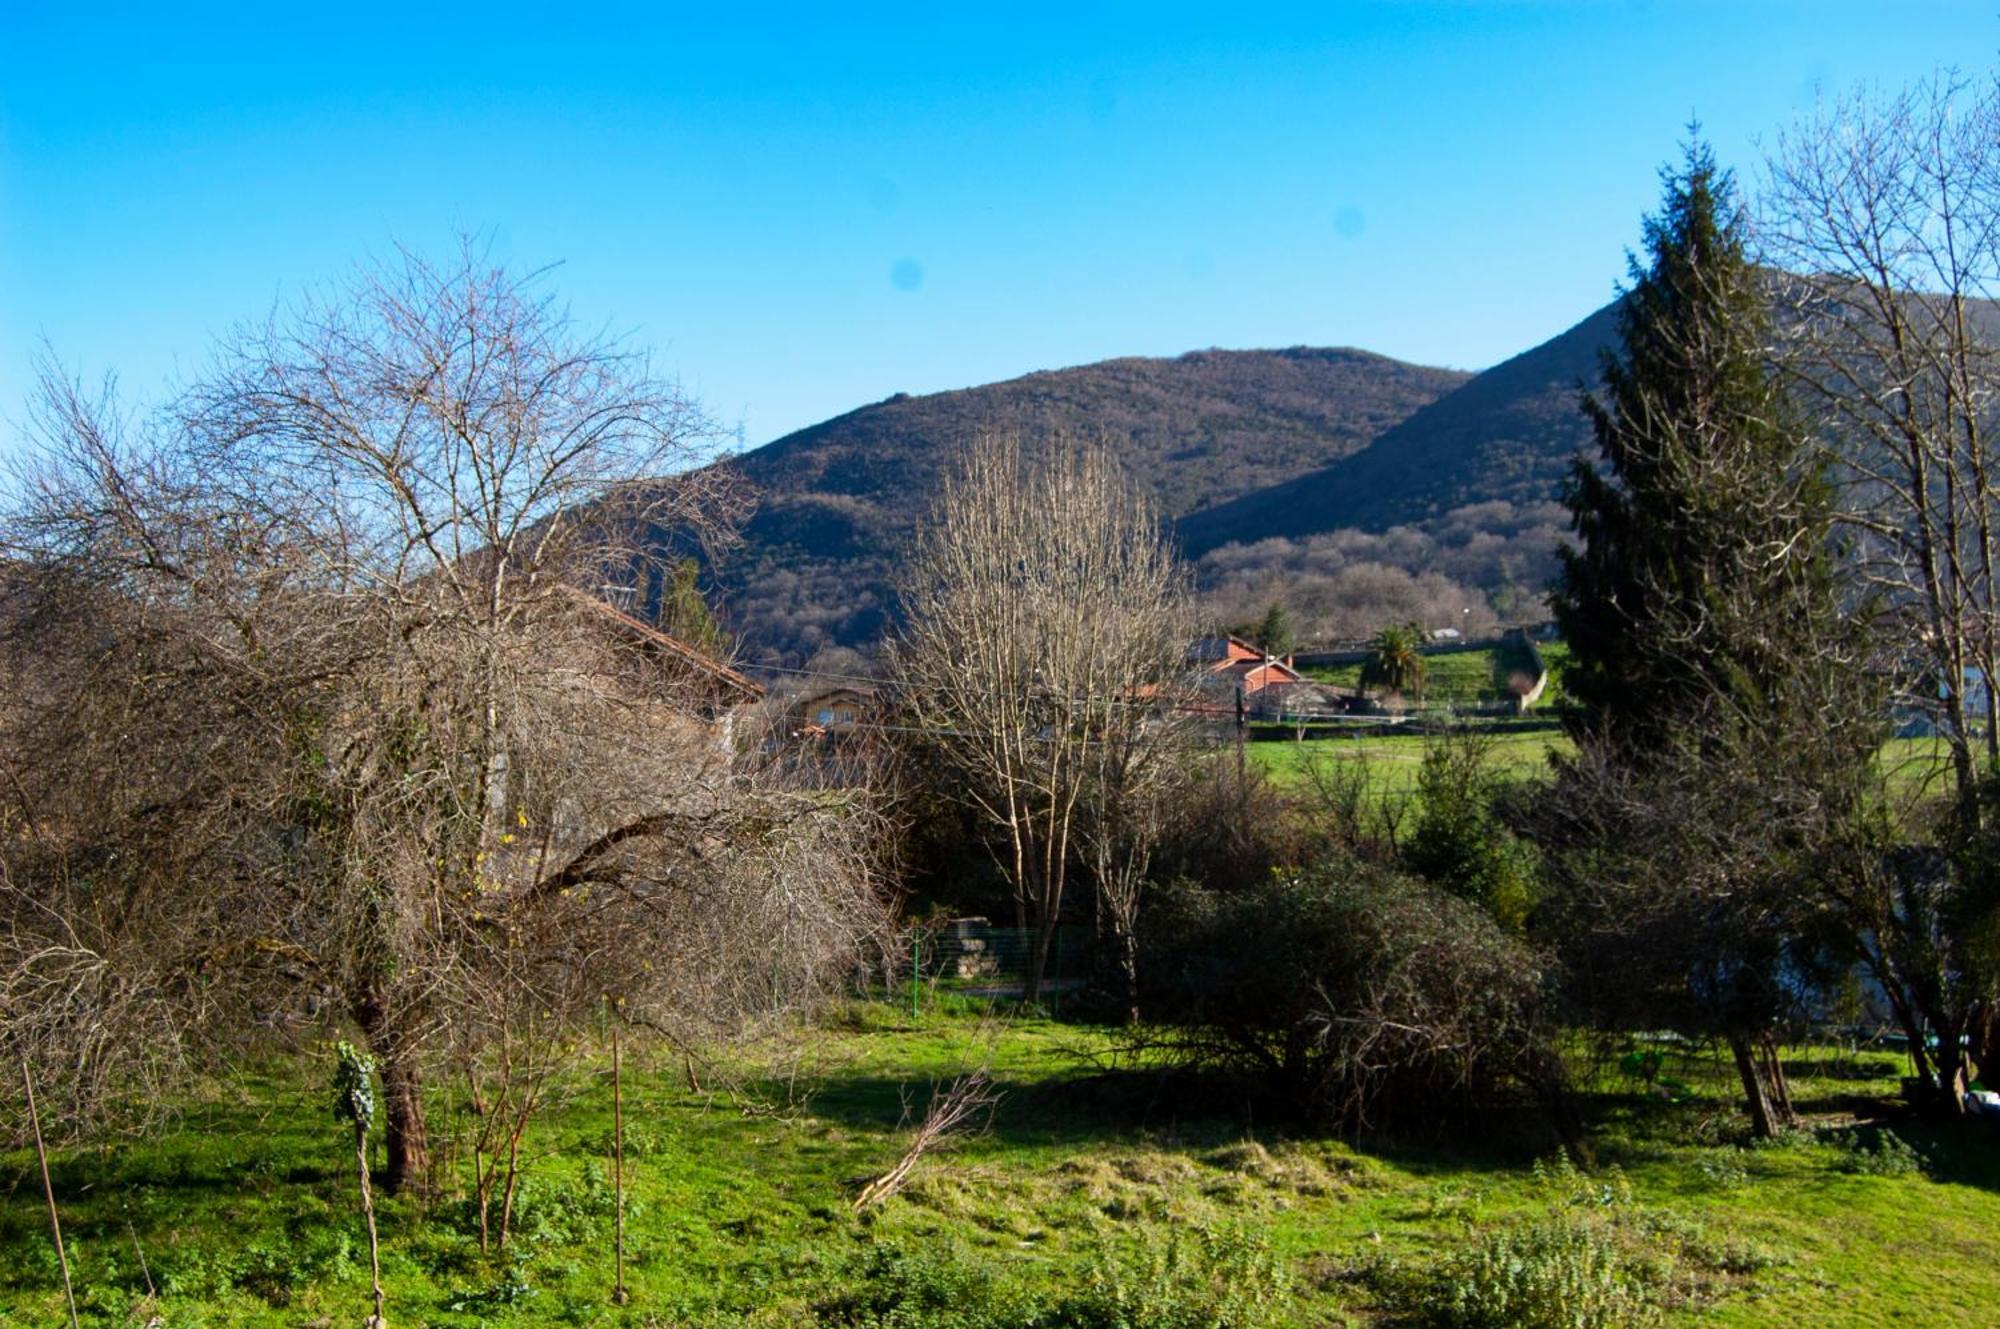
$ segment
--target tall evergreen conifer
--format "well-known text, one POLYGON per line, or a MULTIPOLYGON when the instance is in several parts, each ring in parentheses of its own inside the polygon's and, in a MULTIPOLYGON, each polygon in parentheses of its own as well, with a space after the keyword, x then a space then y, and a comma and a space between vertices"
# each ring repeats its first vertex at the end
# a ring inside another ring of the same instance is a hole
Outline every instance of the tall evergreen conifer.
POLYGON ((1733 1048, 1758 1133, 1779 1130, 1791 1114, 1772 1036, 1809 954, 1815 855, 1860 802, 1879 715, 1836 602, 1829 486, 1769 369, 1765 282, 1749 258, 1732 180, 1698 142, 1665 178, 1663 208, 1645 224, 1647 263, 1635 259, 1619 318, 1620 349, 1603 360, 1603 395, 1585 399, 1602 465, 1577 460, 1565 494, 1580 545, 1564 554, 1553 607, 1572 654, 1564 685, 1575 701, 1566 721, 1578 748, 1557 791, 1558 934, 1601 1021, 1724 1036, 1733 1048))
POLYGON ((1585 398, 1603 468, 1578 458, 1565 491, 1580 547, 1564 551, 1553 608, 1572 655, 1564 686, 1576 703, 1569 719, 1575 738, 1612 743, 1631 761, 1671 743, 1698 711, 1714 723, 1768 726, 1817 701, 1794 694, 1836 626, 1829 555, 1830 495, 1768 369, 1765 286, 1745 250, 1744 224, 1729 173, 1718 169, 1707 146, 1694 144, 1678 171, 1666 173, 1663 208, 1645 224, 1648 265, 1632 260, 1632 282, 1619 312, 1620 351, 1603 359, 1603 395, 1585 398))

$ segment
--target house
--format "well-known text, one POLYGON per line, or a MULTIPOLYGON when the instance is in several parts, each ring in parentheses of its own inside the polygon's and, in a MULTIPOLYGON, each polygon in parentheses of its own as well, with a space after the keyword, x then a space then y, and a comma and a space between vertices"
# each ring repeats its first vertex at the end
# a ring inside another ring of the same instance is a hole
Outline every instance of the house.
POLYGON ((859 725, 878 720, 883 711, 883 699, 877 688, 864 685, 843 684, 806 693, 787 705, 783 729, 787 735, 796 737, 851 732, 859 725))
POLYGON ((1240 687, 1246 697, 1270 687, 1306 682, 1305 676, 1292 665, 1290 656, 1280 658, 1269 655, 1253 644, 1232 635, 1199 639, 1189 650, 1189 663, 1202 669, 1205 682, 1211 686, 1240 687))
POLYGON ((809 689, 787 702, 776 702, 762 747, 770 771, 794 787, 829 789, 864 787, 877 781, 892 751, 883 726, 890 716, 890 696, 883 689, 859 683, 842 683, 809 689))
POLYGON ((765 689, 758 683, 709 654, 581 590, 568 589, 569 596, 582 611, 611 630, 613 642, 628 649, 632 660, 651 676, 639 691, 657 694, 663 686, 703 719, 729 730, 734 711, 762 700, 765 689))
POLYGON ((1200 671, 1199 687, 1205 701, 1204 709, 1221 718, 1252 719, 1265 722, 1309 723, 1351 713, 1362 699, 1357 691, 1321 684, 1306 677, 1290 656, 1274 657, 1241 638, 1226 635, 1201 639, 1190 649, 1189 663, 1200 671))

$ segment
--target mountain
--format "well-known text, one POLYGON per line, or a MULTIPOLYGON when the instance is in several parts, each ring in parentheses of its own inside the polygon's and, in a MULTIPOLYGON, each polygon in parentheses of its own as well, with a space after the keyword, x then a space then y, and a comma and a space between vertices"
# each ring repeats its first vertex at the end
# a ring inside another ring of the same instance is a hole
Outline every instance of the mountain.
POLYGON ((1597 383, 1601 350, 1615 343, 1615 304, 1602 308, 1553 339, 1477 375, 1380 434, 1366 446, 1304 475, 1207 507, 1178 521, 1176 530, 1185 553, 1194 558, 1232 543, 1248 544, 1275 536, 1295 538, 1346 528, 1377 531, 1444 518, 1454 510, 1497 501, 1525 506, 1554 498, 1571 455, 1590 444, 1589 427, 1579 408, 1580 385, 1597 383))
POLYGON ((1179 518, 1279 486, 1367 449, 1380 436, 1468 381, 1463 372, 1413 365, 1359 350, 1298 348, 1274 351, 1202 351, 1166 359, 1130 358, 1035 374, 1001 383, 923 396, 898 395, 797 432, 728 461, 759 495, 738 545, 710 562, 711 593, 749 663, 798 664, 826 645, 860 645, 880 635, 889 615, 894 564, 953 449, 985 429, 1104 439, 1168 518, 1179 518))

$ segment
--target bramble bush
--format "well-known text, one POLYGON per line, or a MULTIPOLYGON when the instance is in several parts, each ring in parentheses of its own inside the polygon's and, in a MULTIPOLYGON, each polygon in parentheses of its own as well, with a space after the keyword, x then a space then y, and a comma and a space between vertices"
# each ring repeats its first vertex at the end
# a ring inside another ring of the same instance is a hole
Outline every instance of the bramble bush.
POLYGON ((1335 853, 1310 868, 1220 891, 1180 882, 1159 892, 1143 925, 1144 1008, 1192 1062, 1249 1069, 1265 1075, 1290 1109, 1356 1130, 1380 1119, 1410 1124, 1474 1119, 1516 1091, 1552 1087, 1557 1065, 1538 1014, 1542 971, 1533 952, 1478 905, 1375 864, 1335 853))

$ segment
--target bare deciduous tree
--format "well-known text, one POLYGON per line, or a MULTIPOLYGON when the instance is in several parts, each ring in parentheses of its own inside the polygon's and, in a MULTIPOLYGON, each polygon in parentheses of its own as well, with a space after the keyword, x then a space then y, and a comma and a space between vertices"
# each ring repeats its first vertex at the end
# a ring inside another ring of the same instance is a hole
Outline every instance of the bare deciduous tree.
POLYGON ((444 1029, 476 1030, 490 1013, 535 1008, 582 1020, 611 991, 638 1014, 711 1025, 793 1002, 841 972, 879 917, 857 818, 866 802, 763 789, 737 770, 716 713, 753 686, 599 600, 606 582, 656 600, 658 531, 703 529, 729 514, 720 473, 693 470, 706 427, 696 408, 619 344, 581 333, 547 297, 466 250, 442 269, 408 255, 223 346, 216 365, 163 415, 120 430, 117 415, 58 375, 47 381, 38 457, 7 532, 28 588, 17 612, 11 647, 35 681, 7 734, 16 814, 33 831, 9 846, 21 919, 73 920, 116 900, 105 936, 151 935, 183 1030, 214 1011, 288 1013, 318 994, 358 1027, 381 1066, 390 1188, 426 1167, 423 1073, 444 1029))
POLYGON ((1965 682, 1974 668, 1993 679, 2000 642, 2000 569, 1996 567, 1995 466, 1992 413, 2000 383, 2000 342, 1987 301, 2000 291, 2000 86, 1942 75, 1889 97, 1861 91, 1829 102, 1781 136, 1768 165, 1759 241, 1778 283, 1779 344, 1798 399, 1812 406, 1842 483, 1843 518, 1858 535, 1862 567, 1911 631, 1899 634, 1916 656, 1901 702, 1931 715, 1950 750, 1961 814, 1977 818, 1973 794, 1981 732, 1987 763, 2000 758, 2000 725, 1991 686, 1977 702, 1965 682))
POLYGON ((933 737, 964 793, 1006 840, 1004 868, 1014 889, 1020 923, 1034 931, 1025 998, 1038 1000, 1050 947, 1062 911, 1070 863, 1088 824, 1101 879, 1113 882, 1113 923, 1128 930, 1138 882, 1128 872, 1147 820, 1148 791, 1163 773, 1155 755, 1174 742, 1173 711, 1190 641, 1185 578, 1162 539, 1155 513, 1133 491, 1105 450, 1058 441, 1039 451, 1010 436, 976 441, 947 476, 911 555, 902 593, 908 623, 893 660, 908 712, 933 737))
POLYGON ((2000 884, 1991 868, 1994 801, 1984 785, 2000 756, 2000 568, 1995 565, 2000 516, 1994 410, 2000 395, 2000 320, 1991 301, 2000 293, 2000 82, 1942 73, 1891 96, 1864 89, 1828 102, 1781 137, 1768 165, 1761 230, 1767 261, 1778 270, 1783 356, 1799 399, 1814 406, 1841 489, 1841 511, 1887 627, 1873 667, 1894 675, 1904 712, 1927 716, 1950 754, 1949 805, 1937 849, 1888 849, 1886 835, 1850 837, 1853 860, 1836 878, 1857 951, 1911 1033, 1916 1076, 1938 1106, 1960 1111, 1966 1071, 1960 1038, 1972 1032, 1981 1061, 2000 1059, 2000 966, 1986 940, 2000 911, 2000 884))

